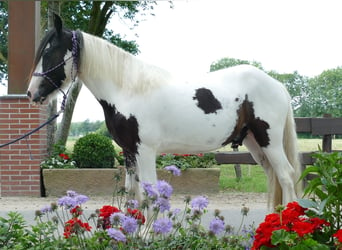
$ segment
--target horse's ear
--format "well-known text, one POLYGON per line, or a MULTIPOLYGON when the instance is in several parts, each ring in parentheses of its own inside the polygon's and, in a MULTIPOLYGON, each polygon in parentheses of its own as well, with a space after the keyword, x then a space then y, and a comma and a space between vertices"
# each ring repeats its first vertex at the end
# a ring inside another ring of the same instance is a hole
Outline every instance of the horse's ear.
POLYGON ((63 26, 62 21, 60 17, 60 16, 55 13, 54 14, 54 26, 58 35, 60 35, 62 32, 62 28, 63 26))

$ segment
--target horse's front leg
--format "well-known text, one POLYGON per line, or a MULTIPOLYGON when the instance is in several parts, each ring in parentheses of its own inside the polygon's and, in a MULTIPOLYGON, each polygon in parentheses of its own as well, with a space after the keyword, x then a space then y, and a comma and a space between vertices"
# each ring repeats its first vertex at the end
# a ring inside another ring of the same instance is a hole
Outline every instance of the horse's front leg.
MULTIPOLYGON (((150 183, 154 185, 157 181, 156 168, 156 151, 148 146, 143 145, 139 145, 137 154, 133 155, 126 155, 126 179, 125 186, 128 193, 128 199, 136 199, 141 206, 145 198, 144 195, 144 190, 141 183, 150 183)), ((152 215, 152 209, 153 208, 149 207, 148 212, 149 219, 152 215)))

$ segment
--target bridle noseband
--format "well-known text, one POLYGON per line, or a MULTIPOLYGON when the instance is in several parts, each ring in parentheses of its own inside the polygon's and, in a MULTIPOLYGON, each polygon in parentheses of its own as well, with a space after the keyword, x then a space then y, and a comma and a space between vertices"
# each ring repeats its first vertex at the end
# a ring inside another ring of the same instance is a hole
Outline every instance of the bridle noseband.
POLYGON ((72 83, 75 82, 76 76, 77 76, 78 62, 78 46, 76 34, 76 31, 72 31, 72 55, 55 66, 48 70, 44 72, 35 72, 32 74, 33 76, 42 77, 48 80, 49 83, 57 89, 63 94, 63 99, 61 108, 63 111, 65 107, 65 103, 67 96, 67 95, 72 85, 71 85, 66 93, 47 75, 51 72, 66 64, 66 62, 72 59, 72 63, 71 74, 72 83))

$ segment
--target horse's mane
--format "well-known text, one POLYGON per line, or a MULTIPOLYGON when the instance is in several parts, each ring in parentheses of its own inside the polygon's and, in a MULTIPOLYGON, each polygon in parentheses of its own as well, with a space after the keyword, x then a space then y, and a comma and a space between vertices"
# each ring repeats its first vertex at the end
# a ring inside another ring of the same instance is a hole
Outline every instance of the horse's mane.
POLYGON ((168 82, 171 77, 168 72, 155 66, 150 65, 141 61, 131 54, 101 38, 82 32, 84 44, 81 54, 81 74, 91 75, 95 79, 101 79, 107 82, 109 80, 119 87, 129 91, 141 92, 145 92, 151 89, 157 88, 160 84, 168 82))

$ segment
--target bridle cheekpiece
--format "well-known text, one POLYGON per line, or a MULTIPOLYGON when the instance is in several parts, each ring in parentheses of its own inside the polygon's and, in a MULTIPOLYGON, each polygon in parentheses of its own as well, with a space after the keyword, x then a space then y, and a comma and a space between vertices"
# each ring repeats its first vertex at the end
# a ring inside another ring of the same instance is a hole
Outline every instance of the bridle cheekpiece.
POLYGON ((72 83, 74 83, 77 75, 78 65, 78 46, 76 34, 76 31, 72 31, 72 55, 58 64, 52 68, 44 72, 35 72, 32 74, 33 76, 42 77, 48 80, 49 83, 51 84, 63 94, 63 99, 61 107, 62 111, 63 109, 64 111, 66 98, 71 86, 69 88, 67 92, 66 93, 47 75, 51 72, 66 64, 66 62, 72 59, 72 63, 71 74, 72 83))

